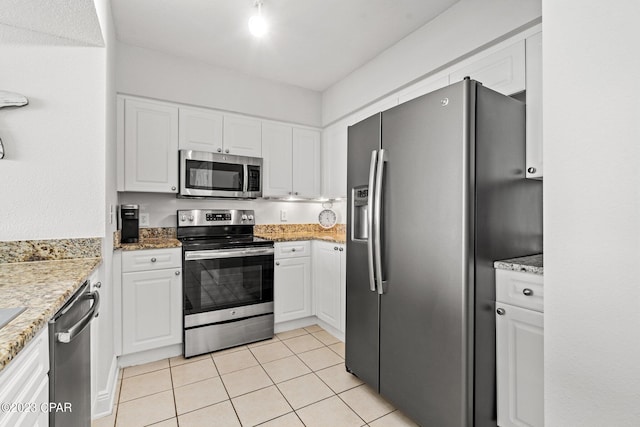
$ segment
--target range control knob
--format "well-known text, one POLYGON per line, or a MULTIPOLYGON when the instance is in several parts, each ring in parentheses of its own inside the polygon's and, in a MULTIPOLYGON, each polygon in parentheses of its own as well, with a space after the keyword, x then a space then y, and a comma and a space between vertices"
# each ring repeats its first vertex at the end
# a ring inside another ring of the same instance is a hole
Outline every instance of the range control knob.
POLYGON ((186 221, 187 218, 186 215, 182 215, 181 217, 181 221, 186 221))
POLYGON ((189 216, 189 221, 193 221, 194 220, 194 216, 192 215, 189 216))
POLYGON ((245 214, 242 214, 241 219, 242 221, 246 221, 248 218, 249 217, 245 214))
POLYGON ((254 216, 252 215, 248 215, 248 220, 252 221, 254 220, 254 216))

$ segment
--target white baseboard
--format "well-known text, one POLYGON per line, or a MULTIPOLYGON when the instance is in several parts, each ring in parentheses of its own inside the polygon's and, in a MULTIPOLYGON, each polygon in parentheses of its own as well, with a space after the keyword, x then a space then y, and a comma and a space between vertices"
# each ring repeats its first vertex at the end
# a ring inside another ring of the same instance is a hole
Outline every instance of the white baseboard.
POLYGON ((118 366, 121 368, 143 364, 152 362, 167 358, 183 355, 183 344, 177 344, 156 349, 144 351, 136 353, 118 356, 118 366))
POLYGON ((295 329, 311 326, 316 324, 324 329, 343 342, 345 341, 345 334, 337 329, 329 325, 325 322, 320 319, 316 316, 311 316, 300 319, 298 319, 285 322, 281 322, 274 325, 275 333, 279 333, 284 332, 295 329))
POLYGON ((98 394, 92 410, 92 419, 95 419, 110 415, 113 409, 118 377, 118 365, 117 358, 114 354, 110 368, 107 384, 105 389, 98 392, 98 394))

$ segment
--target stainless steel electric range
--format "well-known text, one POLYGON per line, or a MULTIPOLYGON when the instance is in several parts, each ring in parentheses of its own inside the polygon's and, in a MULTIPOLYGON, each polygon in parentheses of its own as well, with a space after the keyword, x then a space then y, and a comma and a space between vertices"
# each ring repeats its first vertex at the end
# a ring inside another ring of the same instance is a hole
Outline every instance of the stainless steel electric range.
POLYGON ((272 338, 274 331, 273 298, 274 242, 253 236, 254 210, 178 210, 177 236, 183 246, 183 274, 184 356, 189 357, 239 345, 272 338))

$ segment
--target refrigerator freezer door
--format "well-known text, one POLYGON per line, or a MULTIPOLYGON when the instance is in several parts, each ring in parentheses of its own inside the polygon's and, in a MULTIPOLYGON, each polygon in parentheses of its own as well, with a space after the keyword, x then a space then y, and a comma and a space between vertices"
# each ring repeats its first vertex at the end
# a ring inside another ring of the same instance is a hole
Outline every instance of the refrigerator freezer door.
MULTIPOLYGON (((348 162, 347 181, 349 196, 347 207, 347 255, 346 265, 347 269, 346 282, 346 368, 378 391, 379 361, 379 342, 378 338, 379 318, 379 298, 377 293, 371 289, 371 278, 369 272, 368 245, 372 236, 369 231, 366 239, 353 237, 358 234, 354 227, 354 211, 357 207, 356 198, 362 201, 366 193, 368 206, 374 192, 369 187, 370 167, 376 163, 372 161, 372 152, 380 149, 380 113, 349 127, 348 142, 348 162)), ((367 218, 371 218, 371 212, 368 208, 367 218)))
POLYGON ((469 87, 476 83, 464 81, 387 110, 382 115, 382 147, 386 152, 383 192, 383 267, 387 288, 380 301, 380 393, 420 424, 426 426, 465 427, 470 416, 468 404, 468 288, 470 199, 469 195, 469 87))

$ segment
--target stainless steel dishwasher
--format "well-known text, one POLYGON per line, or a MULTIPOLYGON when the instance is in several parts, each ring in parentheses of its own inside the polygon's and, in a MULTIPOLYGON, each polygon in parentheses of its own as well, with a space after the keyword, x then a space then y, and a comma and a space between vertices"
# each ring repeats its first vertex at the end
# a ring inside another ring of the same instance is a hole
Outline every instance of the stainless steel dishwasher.
POLYGON ((88 280, 80 288, 49 322, 49 345, 50 355, 49 396, 50 406, 49 423, 50 427, 85 427, 91 425, 91 387, 90 330, 89 326, 94 317, 98 317, 99 303, 99 295, 97 291, 89 292, 90 286, 88 280))

